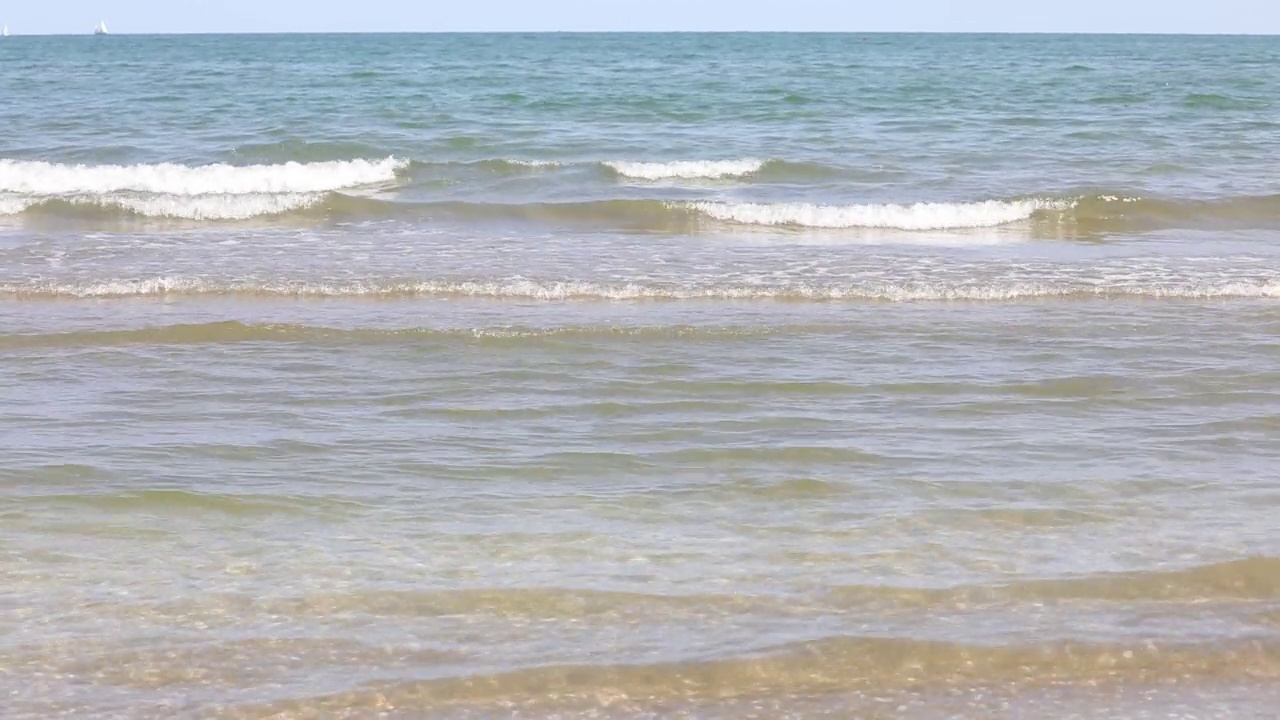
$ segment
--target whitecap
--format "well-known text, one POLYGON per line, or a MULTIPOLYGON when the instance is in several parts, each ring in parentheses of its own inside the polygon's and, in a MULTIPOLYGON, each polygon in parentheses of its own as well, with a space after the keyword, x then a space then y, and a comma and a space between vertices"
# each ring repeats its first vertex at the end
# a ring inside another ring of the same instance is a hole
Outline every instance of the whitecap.
POLYGON ((390 157, 380 160, 354 160, 308 163, 293 162, 271 165, 234 166, 223 164, 188 166, 173 164, 97 165, 72 165, 38 161, 0 160, 0 191, 38 197, 56 197, 72 195, 101 195, 120 192, 136 192, 169 195, 225 195, 277 193, 315 193, 393 181, 397 172, 408 166, 406 161, 390 157))
POLYGON ((677 179, 716 179, 746 176, 757 172, 763 168, 766 161, 748 158, 736 160, 710 161, 641 162, 607 161, 603 164, 623 176, 639 179, 650 180, 677 179))
POLYGON ((992 200, 966 203, 865 204, 843 205, 823 205, 807 203, 746 203, 696 202, 685 205, 710 218, 739 224, 837 229, 842 228, 875 228, 909 230, 936 230, 993 227, 1028 219, 1037 211, 1049 209, 1062 210, 1070 206, 1062 200, 1028 199, 1012 201, 992 200))

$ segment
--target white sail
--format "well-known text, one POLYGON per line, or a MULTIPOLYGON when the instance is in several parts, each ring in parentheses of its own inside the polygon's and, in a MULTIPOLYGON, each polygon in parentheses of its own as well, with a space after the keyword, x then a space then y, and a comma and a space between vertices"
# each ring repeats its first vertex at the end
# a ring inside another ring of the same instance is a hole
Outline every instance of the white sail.
POLYGON ((9 36, 9 31, 6 23, 0 30, 0 36, 7 37, 9 36))
POLYGON ((100 21, 94 30, 94 35, 105 35, 109 33, 106 26, 105 21, 100 21))

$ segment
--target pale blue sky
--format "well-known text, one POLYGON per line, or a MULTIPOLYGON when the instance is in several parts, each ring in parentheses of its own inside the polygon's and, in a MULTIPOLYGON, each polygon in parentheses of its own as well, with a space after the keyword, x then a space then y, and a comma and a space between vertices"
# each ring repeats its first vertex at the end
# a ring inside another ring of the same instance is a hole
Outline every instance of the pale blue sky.
POLYGON ((1280 34, 1280 0, 44 0, 3 0, 0 4, 0 22, 7 23, 14 34, 87 33, 99 19, 105 19, 113 33, 186 32, 596 30, 787 30, 906 31, 1260 33, 1280 34))

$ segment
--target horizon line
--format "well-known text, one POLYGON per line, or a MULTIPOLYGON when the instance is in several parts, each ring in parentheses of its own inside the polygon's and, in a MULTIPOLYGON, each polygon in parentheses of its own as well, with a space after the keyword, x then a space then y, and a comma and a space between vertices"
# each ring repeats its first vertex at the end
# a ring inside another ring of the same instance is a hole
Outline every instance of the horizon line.
MULTIPOLYGON (((209 32, 197 31, 110 32, 105 36, 159 37, 163 36, 318 35, 346 36, 355 35, 644 35, 705 35, 709 34, 808 35, 979 35, 1094 36, 1215 37, 1278 37, 1280 32, 1208 32, 1126 31, 972 30, 767 30, 743 29, 691 30, 580 30, 506 30, 358 30, 354 31, 324 30, 261 30, 209 32)), ((91 31, 11 34, 7 38, 24 37, 103 37, 91 31)))

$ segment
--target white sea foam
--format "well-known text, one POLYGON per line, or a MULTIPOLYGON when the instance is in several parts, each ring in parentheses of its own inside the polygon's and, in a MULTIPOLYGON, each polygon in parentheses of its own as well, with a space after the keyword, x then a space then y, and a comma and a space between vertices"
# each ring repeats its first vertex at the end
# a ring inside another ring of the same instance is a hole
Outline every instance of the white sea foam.
MULTIPOLYGON (((282 214, 312 206, 323 201, 324 193, 288 193, 284 194, 209 195, 199 196, 169 195, 119 194, 96 196, 75 196, 56 199, 76 205, 116 208, 147 217, 199 220, 242 220, 256 217, 282 214)), ((55 199, 17 196, 0 196, 0 216, 19 214, 41 204, 55 199)))
POLYGON ((918 203, 910 205, 886 204, 834 205, 818 205, 806 203, 739 203, 695 202, 686 206, 717 220, 744 224, 774 226, 786 225, 815 228, 877 228, 911 230, 936 230, 993 227, 1027 219, 1040 209, 1064 209, 1069 206, 1062 201, 1037 199, 1014 201, 988 201, 968 203, 918 203))
POLYGON ((109 207, 113 206, 147 217, 201 220, 242 220, 263 216, 277 215, 315 205, 324 199, 324 193, 286 193, 278 194, 203 195, 199 196, 169 195, 135 196, 111 196, 88 198, 77 198, 73 202, 109 207))
POLYGON ((15 215, 23 212, 37 201, 31 198, 12 195, 0 195, 0 216, 11 215, 15 215))
POLYGON ((724 161, 680 161, 663 163, 643 162, 607 161, 602 163, 621 175, 633 178, 649 180, 676 179, 714 179, 745 176, 759 171, 766 162, 758 159, 741 159, 724 161))
POLYGON ((392 181, 407 162, 392 157, 380 160, 358 160, 268 165, 234 166, 219 164, 192 167, 174 164, 130 165, 69 165, 38 161, 0 160, 0 191, 38 197, 53 197, 77 195, 102 195, 121 192, 136 192, 180 196, 211 195, 237 195, 322 192, 392 181))
POLYGON ((920 302, 931 301, 1011 301, 1054 298, 1280 299, 1280 281, 1223 281, 1182 279, 1118 282, 1008 280, 985 282, 894 282, 855 284, 786 283, 773 286, 746 284, 720 284, 675 286, 639 283, 599 283, 580 281, 540 281, 515 278, 485 281, 362 282, 292 282, 219 281, 177 276, 92 282, 41 282, 0 284, 0 295, 34 298, 39 297, 101 298, 176 295, 262 295, 282 297, 463 297, 552 301, 729 300, 920 302))

